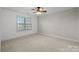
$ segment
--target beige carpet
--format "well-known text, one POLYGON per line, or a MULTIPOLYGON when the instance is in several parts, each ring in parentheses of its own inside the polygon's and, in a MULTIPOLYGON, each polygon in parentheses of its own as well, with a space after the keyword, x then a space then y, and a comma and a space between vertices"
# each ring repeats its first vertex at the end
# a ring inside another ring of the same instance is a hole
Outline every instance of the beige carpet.
POLYGON ((3 52, 64 52, 62 51, 67 52, 70 51, 68 52, 77 51, 75 52, 79 51, 79 43, 77 42, 73 42, 60 39, 53 38, 47 37, 43 35, 37 34, 34 35, 26 36, 14 39, 10 40, 4 41, 1 42, 1 47, 3 48, 1 48, 3 52))

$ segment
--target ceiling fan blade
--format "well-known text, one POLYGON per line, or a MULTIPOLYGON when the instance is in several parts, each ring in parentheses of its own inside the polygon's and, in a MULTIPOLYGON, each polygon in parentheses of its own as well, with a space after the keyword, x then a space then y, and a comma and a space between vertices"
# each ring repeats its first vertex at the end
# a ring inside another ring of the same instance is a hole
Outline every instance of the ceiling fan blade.
POLYGON ((41 11, 44 12, 48 12, 46 11, 41 11))
POLYGON ((41 12, 48 12, 46 10, 44 11, 38 11, 41 12))

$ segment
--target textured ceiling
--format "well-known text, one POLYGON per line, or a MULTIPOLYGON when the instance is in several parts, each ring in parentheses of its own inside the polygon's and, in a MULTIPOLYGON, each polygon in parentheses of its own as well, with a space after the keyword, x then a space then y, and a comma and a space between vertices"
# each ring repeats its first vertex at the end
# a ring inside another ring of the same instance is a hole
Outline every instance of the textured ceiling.
MULTIPOLYGON (((33 7, 4 7, 7 9, 18 12, 25 13, 34 14, 32 12, 32 8, 35 8, 33 7)), ((44 7, 47 11, 48 12, 45 14, 50 14, 62 11, 67 10, 75 7, 44 7)))

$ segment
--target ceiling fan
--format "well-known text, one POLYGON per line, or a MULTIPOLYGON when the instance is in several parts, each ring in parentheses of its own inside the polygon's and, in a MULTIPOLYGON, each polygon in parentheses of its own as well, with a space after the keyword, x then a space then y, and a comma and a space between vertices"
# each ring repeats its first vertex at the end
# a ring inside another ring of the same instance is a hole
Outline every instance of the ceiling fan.
POLYGON ((38 14, 46 13, 47 11, 45 8, 41 7, 37 7, 32 9, 33 11, 33 13, 38 14))

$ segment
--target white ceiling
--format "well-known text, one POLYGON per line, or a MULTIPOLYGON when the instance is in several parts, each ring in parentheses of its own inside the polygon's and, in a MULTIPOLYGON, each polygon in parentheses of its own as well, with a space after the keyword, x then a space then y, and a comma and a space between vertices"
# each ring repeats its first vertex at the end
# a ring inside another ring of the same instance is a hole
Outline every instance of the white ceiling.
MULTIPOLYGON (((4 7, 7 9, 18 12, 25 13, 33 14, 32 9, 33 8, 35 7, 4 7)), ((44 7, 47 11, 46 15, 47 14, 50 14, 62 11, 67 10, 75 7, 44 7)))

